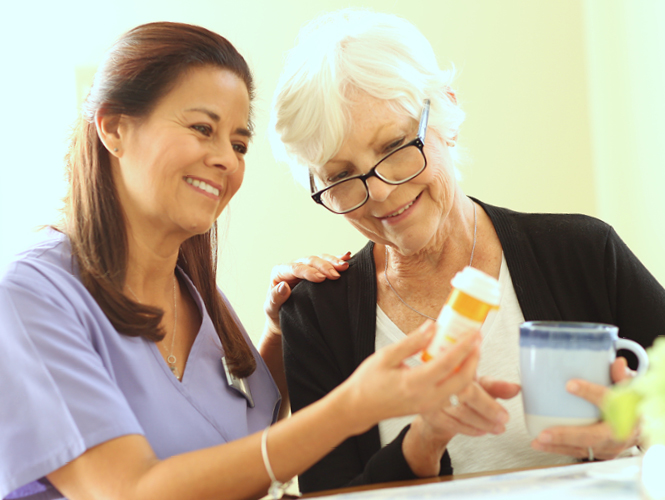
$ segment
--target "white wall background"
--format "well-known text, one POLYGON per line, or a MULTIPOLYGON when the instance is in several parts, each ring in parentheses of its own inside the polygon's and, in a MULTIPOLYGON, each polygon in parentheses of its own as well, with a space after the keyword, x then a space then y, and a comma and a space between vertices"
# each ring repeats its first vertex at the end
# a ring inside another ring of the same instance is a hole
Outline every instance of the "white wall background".
POLYGON ((343 220, 315 206, 303 189, 292 181, 287 168, 274 162, 265 135, 271 98, 285 51, 291 47, 300 25, 321 12, 348 6, 362 6, 396 13, 415 23, 431 41, 443 67, 453 61, 459 72, 456 86, 467 117, 459 138, 469 157, 462 168, 464 191, 488 202, 526 211, 579 212, 601 217, 611 223, 658 278, 665 283, 663 217, 665 213, 663 160, 665 64, 665 2, 654 0, 418 0, 366 1, 314 0, 251 1, 203 0, 194 3, 173 0, 59 1, 38 0, 30 3, 14 1, 3 8, 0 36, 0 149, 0 267, 14 254, 41 237, 35 228, 54 221, 64 192, 63 165, 67 135, 77 113, 77 82, 85 82, 107 48, 120 33, 143 22, 167 20, 199 24, 225 35, 245 55, 255 73, 258 93, 255 104, 258 135, 249 155, 245 183, 220 224, 225 230, 219 279, 251 335, 257 340, 262 326, 262 304, 271 266, 300 256, 322 252, 339 253, 360 248, 364 242, 343 220))

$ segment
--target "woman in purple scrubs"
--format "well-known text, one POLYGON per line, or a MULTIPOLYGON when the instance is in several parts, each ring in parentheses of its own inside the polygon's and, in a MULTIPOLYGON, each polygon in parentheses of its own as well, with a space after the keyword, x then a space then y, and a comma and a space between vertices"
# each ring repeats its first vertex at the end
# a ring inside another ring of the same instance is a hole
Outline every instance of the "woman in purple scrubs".
MULTIPOLYGON (((425 347, 432 333, 431 324, 366 360, 351 377, 328 396, 269 428, 278 418, 283 377, 280 334, 276 311, 297 280, 332 278, 345 264, 333 258, 312 260, 310 266, 282 271, 272 292, 267 329, 259 351, 255 350, 229 304, 215 285, 216 220, 241 185, 251 133, 252 78, 246 63, 227 40, 200 27, 171 23, 153 23, 130 30, 112 47, 97 75, 74 134, 67 160, 69 187, 62 225, 44 242, 20 255, 0 281, 0 318, 3 360, 0 364, 0 498, 52 499, 57 498, 159 499, 246 498, 261 496, 272 485, 278 497, 280 483, 307 469, 346 438, 365 431, 382 419, 433 409, 471 382, 478 359, 477 338, 470 338, 440 358, 418 368, 408 369, 401 361, 425 347)), ((409 464, 414 472, 430 464, 409 464)))

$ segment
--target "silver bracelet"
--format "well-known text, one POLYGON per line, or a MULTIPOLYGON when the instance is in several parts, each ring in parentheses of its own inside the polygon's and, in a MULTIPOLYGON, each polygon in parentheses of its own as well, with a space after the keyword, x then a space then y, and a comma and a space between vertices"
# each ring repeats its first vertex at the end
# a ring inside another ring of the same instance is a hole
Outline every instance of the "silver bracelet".
POLYGON ((278 500, 282 498, 286 490, 292 483, 293 479, 283 483, 277 480, 274 474, 268 457, 267 448, 267 438, 269 427, 266 427, 262 433, 261 442, 261 451, 264 465, 271 482, 268 492, 269 497, 274 500, 278 500))

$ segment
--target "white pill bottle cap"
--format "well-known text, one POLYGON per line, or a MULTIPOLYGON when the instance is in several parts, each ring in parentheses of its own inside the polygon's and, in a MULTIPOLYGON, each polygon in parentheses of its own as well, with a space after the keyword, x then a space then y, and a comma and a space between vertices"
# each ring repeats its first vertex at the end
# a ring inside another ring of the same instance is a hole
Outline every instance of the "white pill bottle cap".
POLYGON ((459 271, 451 281, 453 287, 481 301, 493 306, 499 306, 500 300, 500 288, 498 280, 475 268, 468 266, 461 271, 459 271))

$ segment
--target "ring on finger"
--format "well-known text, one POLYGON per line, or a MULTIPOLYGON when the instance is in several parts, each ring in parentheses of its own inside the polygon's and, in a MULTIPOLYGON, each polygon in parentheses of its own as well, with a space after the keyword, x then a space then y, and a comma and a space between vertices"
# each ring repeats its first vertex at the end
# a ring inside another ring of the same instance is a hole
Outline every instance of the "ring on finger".
POLYGON ((453 407, 455 407, 459 406, 460 402, 458 397, 456 394, 452 394, 449 398, 450 405, 453 407))
POLYGON ((592 463, 595 459, 595 457, 593 449, 590 445, 588 448, 588 456, 587 460, 592 463))

